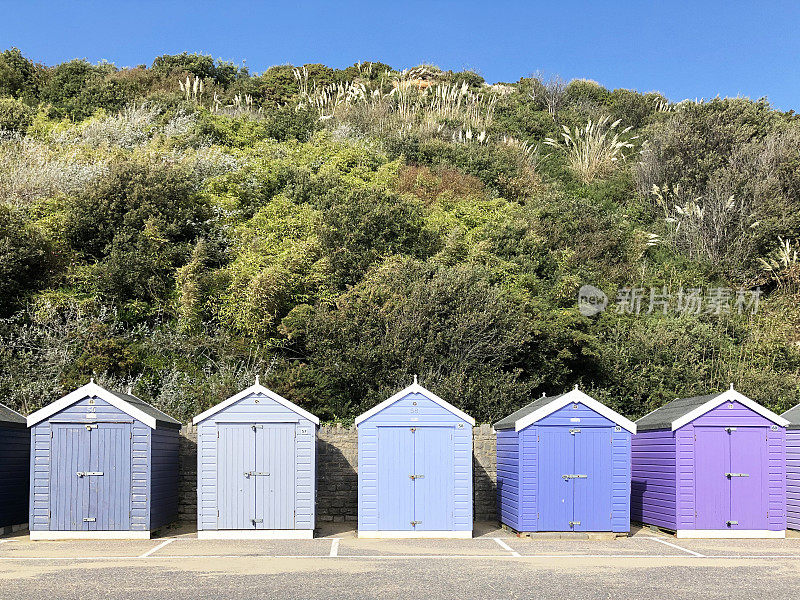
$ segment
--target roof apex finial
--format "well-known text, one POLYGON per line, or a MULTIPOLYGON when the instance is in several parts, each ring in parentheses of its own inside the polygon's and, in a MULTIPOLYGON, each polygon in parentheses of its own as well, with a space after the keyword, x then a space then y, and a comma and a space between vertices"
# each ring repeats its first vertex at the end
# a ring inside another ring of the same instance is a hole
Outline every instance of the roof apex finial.
POLYGON ((546 392, 543 391, 542 394, 542 398, 546 397, 546 392))
POLYGON ((132 385, 128 384, 127 387, 127 393, 128 395, 132 395, 132 385))
POLYGON ((733 391, 734 391, 734 385, 732 382, 730 385, 730 390, 733 391))
POLYGON ((574 389, 576 392, 579 388, 577 382, 574 387, 574 389))
POLYGON ((90 384, 95 384, 95 382, 94 377, 90 377, 90 384))
POLYGON ((255 385, 260 385, 260 376, 261 375, 257 374, 255 376, 255 385))
POLYGON ((414 379, 413 381, 414 385, 418 385, 418 378, 417 374, 414 374, 414 379))

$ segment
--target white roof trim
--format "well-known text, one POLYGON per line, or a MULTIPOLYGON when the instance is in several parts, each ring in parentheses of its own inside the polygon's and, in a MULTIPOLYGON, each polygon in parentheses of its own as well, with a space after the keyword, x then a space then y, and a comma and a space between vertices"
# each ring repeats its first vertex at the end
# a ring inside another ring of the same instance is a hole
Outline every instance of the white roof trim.
POLYGON ((476 421, 471 417, 428 390, 417 383, 410 385, 356 418, 355 423, 357 425, 410 394, 417 393, 426 397, 445 409, 474 426, 476 421))
POLYGON ((785 427, 791 423, 782 417, 764 407, 735 390, 732 388, 724 392, 683 416, 677 419, 672 422, 672 430, 674 431, 687 424, 724 403, 728 401, 736 401, 744 405, 760 415, 782 427, 785 427))
POLYGON ((98 385, 92 381, 45 407, 33 413, 27 417, 27 425, 30 427, 48 418, 81 400, 87 397, 99 397, 113 406, 153 429, 157 428, 157 422, 155 418, 147 414, 98 385))
POLYGON ((569 404, 576 403, 581 403, 633 434, 636 434, 636 426, 633 422, 579 390, 575 389, 563 395, 557 399, 529 414, 519 419, 515 424, 515 431, 519 431, 542 419, 569 404))
POLYGON ((319 419, 315 416, 257 382, 257 383, 209 409, 194 418, 192 423, 195 425, 241 400, 253 394, 260 394, 268 397, 304 418, 308 419, 316 425, 319 425, 319 419))

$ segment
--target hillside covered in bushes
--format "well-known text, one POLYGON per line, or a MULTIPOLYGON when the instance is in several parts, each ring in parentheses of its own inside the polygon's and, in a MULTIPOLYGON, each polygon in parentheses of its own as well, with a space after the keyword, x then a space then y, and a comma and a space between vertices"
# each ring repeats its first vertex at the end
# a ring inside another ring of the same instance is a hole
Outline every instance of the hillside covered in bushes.
POLYGON ((183 421, 261 378, 266 385, 326 420, 347 422, 418 377, 421 383, 483 422, 491 422, 544 393, 557 393, 576 384, 627 416, 636 418, 673 398, 735 387, 778 412, 800 402, 800 118, 773 110, 767 101, 739 98, 673 103, 659 94, 607 89, 591 81, 527 76, 510 83, 488 85, 478 74, 422 66, 402 71, 381 63, 362 63, 340 70, 318 65, 272 67, 260 74, 201 54, 164 55, 134 69, 75 61, 44 67, 12 48, 0 53, 0 401, 28 413, 94 377, 113 389, 127 388, 183 421), (609 297, 607 310, 588 316, 578 310, 578 290, 589 283, 609 297), (688 305, 699 294, 726 303, 688 305))

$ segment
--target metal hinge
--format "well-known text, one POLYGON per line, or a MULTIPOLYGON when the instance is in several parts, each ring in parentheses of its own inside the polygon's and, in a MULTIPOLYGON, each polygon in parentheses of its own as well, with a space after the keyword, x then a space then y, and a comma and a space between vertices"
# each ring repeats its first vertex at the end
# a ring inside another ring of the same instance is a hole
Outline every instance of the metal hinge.
POLYGON ((561 477, 565 480, 574 479, 578 479, 587 478, 587 474, 565 474, 561 477))
POLYGON ((581 432, 581 429, 579 428, 573 428, 569 429, 569 431, 570 434, 574 435, 581 432))
POLYGON ((424 475, 409 475, 410 479, 414 480, 422 478, 424 478, 424 475))

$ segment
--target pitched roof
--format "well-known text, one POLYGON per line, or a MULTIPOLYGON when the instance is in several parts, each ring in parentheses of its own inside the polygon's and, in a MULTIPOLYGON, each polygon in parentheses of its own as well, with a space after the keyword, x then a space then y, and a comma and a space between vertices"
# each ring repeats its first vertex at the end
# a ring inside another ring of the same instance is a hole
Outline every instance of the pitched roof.
POLYGON ((319 425, 319 418, 276 393, 261 385, 257 376, 255 385, 249 387, 224 401, 205 411, 193 419, 193 424, 197 424, 252 394, 260 394, 268 397, 299 415, 319 425))
POLYGON ((529 415, 538 410, 559 399, 564 394, 560 394, 555 396, 543 396, 505 417, 497 422, 493 425, 494 429, 509 429, 514 428, 517 422, 524 417, 529 415))
POLYGON ((662 429, 670 429, 674 421, 712 400, 718 397, 722 392, 712 394, 672 400, 663 406, 647 414, 636 421, 637 426, 639 431, 655 430, 662 429))
POLYGON ((25 424, 26 420, 24 416, 8 407, 0 403, 0 422, 20 424, 25 424))
POLYGON ((637 432, 637 426, 633 422, 581 391, 576 386, 574 390, 555 396, 549 397, 545 396, 536 400, 496 423, 493 429, 514 429, 518 432, 569 404, 576 403, 581 403, 621 427, 633 433, 637 432))
POLYGON ((458 409, 441 398, 418 384, 416 376, 413 384, 405 388, 356 418, 355 423, 357 425, 410 394, 417 393, 422 395, 467 422, 474 426, 476 421, 464 412, 458 409))
POLYGON ((800 429, 800 403, 794 407, 788 410, 780 416, 785 419, 790 422, 786 427, 793 430, 800 429))
POLYGON ((58 400, 28 416, 27 423, 30 427, 42 421, 87 397, 93 396, 98 397, 154 429, 160 426, 172 428, 180 428, 181 423, 168 415, 132 395, 119 392, 112 392, 98 385, 92 381, 58 400))
POLYGON ((786 426, 788 421, 738 392, 732 386, 730 390, 705 395, 679 399, 674 400, 635 421, 639 432, 664 429, 675 430, 685 425, 727 401, 735 401, 741 403, 755 412, 781 426, 786 426))

